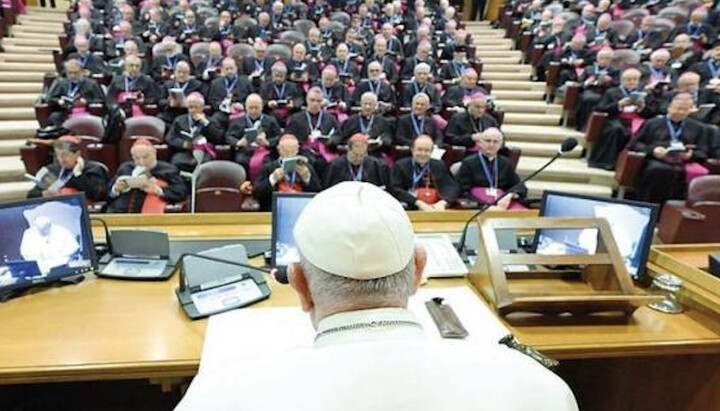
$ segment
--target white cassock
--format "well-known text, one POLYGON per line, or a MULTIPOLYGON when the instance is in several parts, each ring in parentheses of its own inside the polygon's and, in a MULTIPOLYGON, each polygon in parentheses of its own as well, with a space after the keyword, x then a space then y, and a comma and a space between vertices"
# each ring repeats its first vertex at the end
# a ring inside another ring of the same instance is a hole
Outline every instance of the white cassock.
POLYGON ((20 249, 20 253, 25 260, 32 261, 36 261, 42 274, 47 275, 52 268, 68 264, 72 255, 76 253, 80 247, 75 237, 65 228, 56 224, 52 224, 49 231, 48 235, 43 236, 34 225, 24 231, 20 249))
POLYGON ((202 373, 196 376, 176 411, 212 410, 217 411, 244 410, 387 411, 492 410, 573 411, 578 409, 574 396, 563 380, 530 358, 505 346, 470 344, 461 340, 428 340, 410 311, 398 308, 386 308, 339 313, 324 319, 318 325, 319 336, 314 348, 297 349, 241 363, 229 364, 224 370, 202 373), (359 324, 368 324, 374 321, 398 323, 370 328, 354 328, 359 324))

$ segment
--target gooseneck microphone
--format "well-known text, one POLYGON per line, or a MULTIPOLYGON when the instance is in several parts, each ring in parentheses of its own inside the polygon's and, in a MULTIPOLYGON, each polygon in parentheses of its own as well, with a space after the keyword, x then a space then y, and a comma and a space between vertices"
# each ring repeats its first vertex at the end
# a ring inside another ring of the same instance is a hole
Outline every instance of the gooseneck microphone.
POLYGON ((474 214, 466 221, 457 248, 458 252, 462 252, 464 248, 468 230, 471 222, 476 219, 488 209, 492 206, 496 205, 500 200, 514 192, 514 190, 522 186, 526 182, 532 179, 544 170, 560 157, 573 150, 578 144, 577 138, 566 138, 561 144, 557 152, 548 162, 528 176, 523 179, 501 195, 496 198, 494 202, 490 203, 486 203, 474 214))

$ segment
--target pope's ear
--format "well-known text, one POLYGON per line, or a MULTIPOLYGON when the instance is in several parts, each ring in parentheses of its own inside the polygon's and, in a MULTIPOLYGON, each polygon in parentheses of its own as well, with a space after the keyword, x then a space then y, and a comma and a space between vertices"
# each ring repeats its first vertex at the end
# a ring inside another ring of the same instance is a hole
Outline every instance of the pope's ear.
POLYGON ((304 271, 300 263, 294 263, 287 267, 287 274, 289 283, 297 293, 299 297, 303 311, 309 312, 313 308, 314 304, 309 289, 304 271))

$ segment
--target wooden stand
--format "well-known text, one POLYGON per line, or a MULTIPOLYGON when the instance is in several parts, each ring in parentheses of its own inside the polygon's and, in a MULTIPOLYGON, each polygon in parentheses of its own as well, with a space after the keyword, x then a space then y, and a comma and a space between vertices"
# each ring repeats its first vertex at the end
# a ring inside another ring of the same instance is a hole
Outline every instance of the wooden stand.
POLYGON ((638 307, 651 302, 662 300, 663 296, 635 295, 634 286, 621 257, 607 221, 603 219, 587 218, 503 218, 483 220, 480 229, 480 245, 477 262, 468 279, 502 315, 514 312, 561 313, 586 314, 601 312, 619 312, 630 314, 638 307), (596 254, 566 254, 562 255, 528 254, 502 254, 498 246, 496 230, 531 230, 536 231, 543 229, 597 229, 598 243, 596 254), (527 270, 513 270, 513 266, 527 266, 527 270), (546 266, 569 268, 551 269, 546 266))

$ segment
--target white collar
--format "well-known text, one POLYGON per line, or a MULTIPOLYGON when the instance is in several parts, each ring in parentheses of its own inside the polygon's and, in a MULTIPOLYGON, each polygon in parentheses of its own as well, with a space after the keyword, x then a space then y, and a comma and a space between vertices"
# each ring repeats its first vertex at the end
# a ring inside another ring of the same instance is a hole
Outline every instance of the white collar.
POLYGON ((315 347, 322 347, 332 345, 382 340, 409 339, 421 339, 425 337, 422 327, 412 312, 404 308, 395 307, 393 308, 380 308, 343 312, 334 314, 319 321, 317 328, 317 338, 315 342, 315 347))

